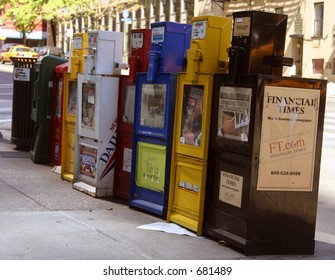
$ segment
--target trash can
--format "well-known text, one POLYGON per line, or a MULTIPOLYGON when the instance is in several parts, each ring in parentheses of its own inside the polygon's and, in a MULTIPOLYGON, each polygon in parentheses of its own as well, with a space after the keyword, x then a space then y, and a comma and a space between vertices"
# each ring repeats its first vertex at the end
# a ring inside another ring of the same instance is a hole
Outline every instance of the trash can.
POLYGON ((18 150, 29 150, 33 133, 34 123, 31 119, 32 98, 34 81, 34 75, 35 73, 34 66, 38 58, 18 58, 11 58, 14 65, 13 72, 13 89, 12 112, 11 143, 16 145, 18 150))

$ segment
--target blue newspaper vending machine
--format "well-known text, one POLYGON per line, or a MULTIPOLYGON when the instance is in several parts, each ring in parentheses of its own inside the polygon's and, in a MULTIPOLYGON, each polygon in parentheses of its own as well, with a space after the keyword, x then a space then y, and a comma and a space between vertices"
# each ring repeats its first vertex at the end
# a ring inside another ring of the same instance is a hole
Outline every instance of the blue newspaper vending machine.
POLYGON ((173 128, 177 81, 177 73, 183 71, 186 66, 186 51, 190 45, 191 29, 192 25, 170 22, 151 23, 151 44, 149 54, 149 60, 148 73, 137 73, 136 85, 133 141, 131 186, 130 189, 130 207, 137 208, 151 213, 166 218, 168 194, 173 128))

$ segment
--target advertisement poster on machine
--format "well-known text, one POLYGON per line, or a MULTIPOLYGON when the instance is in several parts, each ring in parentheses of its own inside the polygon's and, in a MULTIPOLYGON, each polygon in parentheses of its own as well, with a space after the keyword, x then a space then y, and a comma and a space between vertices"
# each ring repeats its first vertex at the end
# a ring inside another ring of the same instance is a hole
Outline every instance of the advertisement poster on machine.
POLYGON ((315 153, 319 106, 319 90, 271 86, 265 86, 264 91, 263 110, 261 136, 260 151, 260 157, 257 187, 258 190, 296 191, 312 191, 315 153))
POLYGON ((13 80, 16 81, 30 81, 30 68, 16 68, 15 66, 13 73, 13 80))

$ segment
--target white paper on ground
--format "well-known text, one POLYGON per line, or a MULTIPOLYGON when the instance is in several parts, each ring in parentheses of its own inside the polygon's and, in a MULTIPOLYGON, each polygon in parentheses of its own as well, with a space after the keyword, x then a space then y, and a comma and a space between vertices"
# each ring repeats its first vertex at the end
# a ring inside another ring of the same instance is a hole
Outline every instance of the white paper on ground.
POLYGON ((61 174, 61 166, 55 166, 52 168, 52 172, 54 172, 58 174, 61 174))
POLYGON ((199 237, 194 233, 189 231, 182 227, 178 225, 173 223, 158 222, 154 223, 145 225, 138 226, 137 228, 142 229, 152 230, 161 231, 169 233, 172 233, 180 235, 186 235, 194 237, 199 237))

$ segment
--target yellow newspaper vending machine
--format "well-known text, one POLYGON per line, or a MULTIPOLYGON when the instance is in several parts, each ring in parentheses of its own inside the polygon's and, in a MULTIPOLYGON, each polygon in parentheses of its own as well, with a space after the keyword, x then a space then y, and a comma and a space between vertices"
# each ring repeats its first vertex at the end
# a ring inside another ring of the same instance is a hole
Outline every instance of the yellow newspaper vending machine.
POLYGON ((187 52, 187 73, 179 73, 174 126, 174 136, 172 153, 169 197, 167 221, 173 222, 190 229, 201 235, 202 228, 205 188, 210 121, 212 98, 213 78, 215 72, 226 73, 228 64, 228 55, 226 50, 230 44, 232 24, 232 20, 227 18, 214 16, 199 16, 192 19, 192 35, 190 48, 187 52))
POLYGON ((65 73, 64 80, 65 88, 64 86, 63 108, 62 131, 61 165, 61 178, 71 182, 73 182, 74 174, 74 151, 76 135, 76 121, 77 99, 77 87, 78 73, 84 73, 84 55, 86 55, 88 51, 88 33, 77 33, 73 35, 73 40, 70 59, 69 60, 69 64, 68 73, 65 73))

